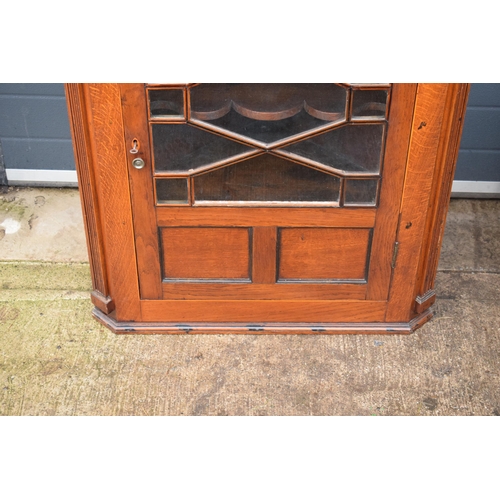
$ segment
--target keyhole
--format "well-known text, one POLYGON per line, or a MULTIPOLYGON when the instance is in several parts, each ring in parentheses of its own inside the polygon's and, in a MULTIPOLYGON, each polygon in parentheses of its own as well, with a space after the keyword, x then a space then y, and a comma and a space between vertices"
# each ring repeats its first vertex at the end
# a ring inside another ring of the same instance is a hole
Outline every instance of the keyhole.
POLYGON ((132 144, 132 148, 130 151, 131 154, 137 154, 139 151, 139 143, 137 139, 133 139, 132 144))

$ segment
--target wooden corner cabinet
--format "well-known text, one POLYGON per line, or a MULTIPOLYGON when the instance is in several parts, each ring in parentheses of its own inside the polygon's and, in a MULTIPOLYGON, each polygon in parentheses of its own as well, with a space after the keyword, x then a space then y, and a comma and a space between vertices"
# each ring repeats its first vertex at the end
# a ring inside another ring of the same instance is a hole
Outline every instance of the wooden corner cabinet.
POLYGON ((66 91, 88 244, 93 286, 94 316, 116 333, 409 333, 429 320, 435 296, 434 282, 469 88, 466 84, 66 84, 66 91))

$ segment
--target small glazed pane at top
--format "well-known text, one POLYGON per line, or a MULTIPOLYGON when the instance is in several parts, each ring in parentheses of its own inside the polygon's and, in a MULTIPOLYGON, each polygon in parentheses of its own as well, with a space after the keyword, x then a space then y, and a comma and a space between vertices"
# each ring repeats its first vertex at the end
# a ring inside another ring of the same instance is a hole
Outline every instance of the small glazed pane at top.
POLYGON ((382 119, 386 117, 387 111, 387 106, 388 90, 353 90, 352 99, 352 119, 369 118, 382 119))
POLYGON ((161 90, 149 90, 149 97, 150 113, 152 117, 158 117, 162 116, 172 118, 174 117, 179 118, 184 118, 184 91, 181 89, 163 89, 161 90))

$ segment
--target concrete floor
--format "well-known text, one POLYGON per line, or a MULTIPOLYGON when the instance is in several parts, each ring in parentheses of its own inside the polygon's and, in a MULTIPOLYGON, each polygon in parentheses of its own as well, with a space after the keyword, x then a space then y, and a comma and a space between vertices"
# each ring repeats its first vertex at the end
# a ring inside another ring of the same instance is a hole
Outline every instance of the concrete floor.
POLYGON ((500 200, 452 200, 437 281, 437 300, 434 319, 411 336, 286 336, 228 335, 116 336, 91 318, 90 279, 78 192, 72 189, 11 189, 0 198, 0 415, 500 415, 500 237, 500 200))

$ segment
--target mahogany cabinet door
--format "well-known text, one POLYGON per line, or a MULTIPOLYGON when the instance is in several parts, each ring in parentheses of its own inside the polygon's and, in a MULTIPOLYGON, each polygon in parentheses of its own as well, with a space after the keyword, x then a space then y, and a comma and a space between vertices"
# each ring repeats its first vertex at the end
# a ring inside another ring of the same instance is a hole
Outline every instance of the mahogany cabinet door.
POLYGON ((124 137, 133 224, 142 321, 173 322, 379 322, 385 319, 416 90, 413 84, 373 85, 307 84, 221 84, 159 85, 121 84, 120 89, 124 137))

